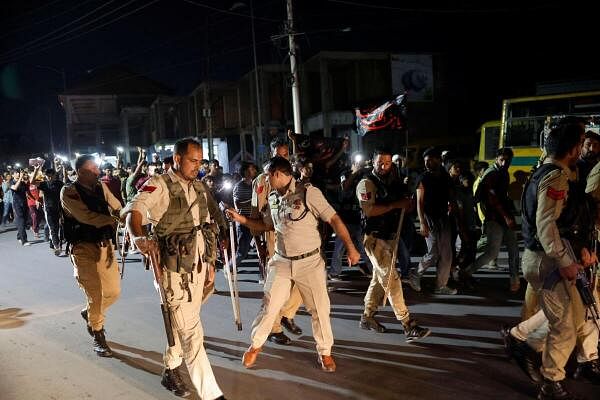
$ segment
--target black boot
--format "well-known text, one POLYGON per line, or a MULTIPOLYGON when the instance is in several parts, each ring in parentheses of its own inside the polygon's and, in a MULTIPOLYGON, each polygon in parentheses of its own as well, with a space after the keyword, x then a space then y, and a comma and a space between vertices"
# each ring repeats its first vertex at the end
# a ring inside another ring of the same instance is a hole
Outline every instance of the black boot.
POLYGON ((412 320, 405 321, 407 322, 402 322, 407 342, 411 342, 415 340, 427 337, 431 333, 430 329, 421 327, 417 325, 416 321, 412 320))
POLYGON ((85 321, 86 323, 87 333, 88 331, 89 335, 93 337, 94 336, 93 331, 88 321, 88 314, 87 309, 83 309, 80 314, 85 321))
POLYGON ((93 348, 97 355, 103 357, 112 357, 112 351, 108 346, 106 342, 104 328, 99 331, 93 331, 94 342, 93 343, 93 348))
POLYGON ((570 394, 567 390, 564 384, 564 381, 552 381, 544 379, 541 387, 538 393, 538 400, 577 400, 578 398, 570 394))
POLYGON ((517 339, 510 334, 510 329, 508 326, 504 326, 501 331, 504 342, 505 351, 509 357, 514 359, 522 370, 534 383, 538 384, 542 383, 543 379, 540 371, 541 363, 541 354, 532 349, 526 342, 517 339))
POLYGON ((188 397, 191 393, 187 388, 181 377, 179 373, 178 368, 175 369, 165 369, 163 373, 161 383, 167 390, 171 391, 175 395, 179 397, 188 397))
POLYGON ((271 333, 269 334, 267 339, 271 342, 282 345, 288 345, 291 343, 291 339, 288 337, 282 332, 278 333, 271 333))
POLYGON ((295 324, 294 320, 293 319, 289 319, 285 317, 281 317, 281 325, 287 330, 291 333, 295 334, 296 335, 301 335, 303 332, 301 328, 295 324))
POLYGON ((385 326, 379 323, 374 317, 375 316, 368 316, 364 314, 361 317, 359 325, 361 329, 378 331, 376 332, 382 333, 386 332, 386 330, 385 326))
POLYGON ((576 379, 585 379, 594 384, 600 385, 600 362, 597 358, 596 360, 590 361, 583 363, 579 363, 575 372, 573 376, 575 380, 576 379))

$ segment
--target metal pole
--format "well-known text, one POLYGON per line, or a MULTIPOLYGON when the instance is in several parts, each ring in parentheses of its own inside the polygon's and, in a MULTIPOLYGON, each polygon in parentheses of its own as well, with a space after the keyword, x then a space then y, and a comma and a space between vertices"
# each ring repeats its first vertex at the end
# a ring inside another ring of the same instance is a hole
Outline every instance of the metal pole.
POLYGON ((209 30, 209 17, 207 14, 206 19, 206 28, 207 26, 206 35, 206 72, 205 76, 206 78, 204 90, 204 110, 206 121, 207 138, 208 152, 208 156, 210 160, 214 159, 213 148, 213 142, 212 123, 211 119, 212 115, 210 102, 209 98, 210 64, 209 30))
POLYGON ((238 122, 240 133, 239 131, 240 139, 240 146, 241 158, 240 156, 241 161, 246 161, 246 143, 244 131, 242 124, 241 98, 240 97, 240 87, 238 86, 236 90, 237 98, 238 118, 238 122))
POLYGON ((294 35, 293 15, 292 10, 292 0, 287 0, 287 13, 288 17, 287 26, 289 42, 289 50, 290 64, 292 79, 292 95, 294 122, 294 131, 299 134, 302 133, 302 125, 300 104, 300 100, 296 54, 296 47, 294 35))
POLYGON ((253 52, 254 73, 255 81, 256 102, 257 110, 257 124, 258 122, 257 130, 258 128, 257 137, 258 144, 260 147, 263 143, 262 111, 261 104, 260 88, 259 79, 259 74, 257 60, 255 32, 254 17, 253 0, 250 0, 250 9, 251 29, 253 52))
POLYGON ((52 112, 50 107, 48 107, 49 130, 50 150, 52 155, 56 154, 55 153, 54 143, 53 138, 53 127, 52 112))

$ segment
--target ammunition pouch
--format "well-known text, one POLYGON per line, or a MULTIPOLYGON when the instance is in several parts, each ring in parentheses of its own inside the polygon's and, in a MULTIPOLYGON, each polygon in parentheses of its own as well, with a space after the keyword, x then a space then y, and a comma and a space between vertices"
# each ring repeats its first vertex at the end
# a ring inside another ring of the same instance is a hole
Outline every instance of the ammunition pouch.
POLYGON ((203 257, 203 262, 213 265, 217 261, 218 247, 218 240, 219 228, 216 223, 204 223, 201 227, 202 235, 203 233, 205 247, 203 257))
POLYGON ((194 271, 197 266, 195 261, 197 249, 197 229, 193 228, 191 232, 185 233, 172 233, 164 237, 160 237, 158 241, 161 257, 161 264, 169 271, 180 273, 189 273, 194 271))

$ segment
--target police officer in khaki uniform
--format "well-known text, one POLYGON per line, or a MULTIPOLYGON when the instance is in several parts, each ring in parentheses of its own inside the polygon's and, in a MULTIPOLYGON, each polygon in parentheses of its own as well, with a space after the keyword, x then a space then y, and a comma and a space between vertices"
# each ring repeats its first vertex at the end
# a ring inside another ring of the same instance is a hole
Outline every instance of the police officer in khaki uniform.
MULTIPOLYGON (((280 313, 280 317, 276 318, 272 330, 268 336, 268 340, 274 343, 285 345, 292 343, 290 338, 283 333, 282 326, 292 333, 298 335, 302 335, 302 329, 294 323, 294 318, 298 310, 302 304, 302 299, 297 286, 293 284, 291 289, 289 298, 282 308, 280 313)), ((272 189, 267 178, 269 173, 263 173, 256 178, 253 183, 252 200, 251 202, 252 210, 251 218, 258 218, 270 214, 270 210, 268 207, 268 196, 272 189)), ((289 160, 289 148, 287 143, 281 139, 276 139, 271 142, 270 146, 273 157, 279 156, 289 160)), ((263 232, 266 244, 267 259, 273 256, 275 248, 275 242, 276 236, 274 230, 263 232)), ((255 231, 254 236, 257 236, 255 231)))
POLYGON ((192 383, 203 400, 223 399, 223 394, 216 381, 203 344, 203 331, 200 315, 204 287, 214 279, 214 259, 216 248, 216 238, 206 240, 212 236, 208 230, 211 218, 223 225, 222 215, 212 197, 207 194, 203 183, 196 179, 202 157, 202 145, 194 139, 181 139, 174 145, 174 165, 166 174, 152 177, 125 208, 121 214, 127 214, 127 225, 133 242, 143 254, 158 253, 162 269, 162 282, 173 325, 175 346, 167 348, 164 357, 165 369, 161 383, 177 396, 184 397, 190 395, 179 373, 179 366, 185 361, 192 383), (152 224, 156 240, 148 238, 143 225, 152 224))
MULTIPOLYGON (((537 293, 541 307, 549 323, 549 330, 543 351, 541 373, 544 380, 538 395, 538 399, 566 399, 571 397, 563 382, 565 377, 565 366, 579 338, 589 337, 589 324, 585 323, 583 316, 585 314, 581 298, 574 284, 577 274, 582 267, 577 259, 586 252, 585 248, 577 249, 572 240, 577 238, 577 232, 570 232, 573 221, 565 217, 569 195, 576 195, 569 192, 569 177, 580 153, 584 130, 583 125, 579 123, 563 123, 549 132, 545 141, 545 150, 548 156, 544 162, 533 174, 523 194, 523 220, 522 229, 525 246, 522 265, 525 278, 537 293)), ((574 203, 575 208, 583 205, 574 203)))
POLYGON ((363 213, 366 218, 366 224, 364 242, 365 251, 373 266, 372 278, 364 300, 365 304, 365 309, 360 321, 360 328, 385 332, 385 327, 375 320, 374 316, 378 308, 382 304, 386 291, 391 305, 397 319, 402 322, 406 338, 409 342, 430 335, 430 330, 417 325, 416 321, 410 318, 409 311, 405 303, 401 283, 395 265, 391 265, 392 250, 398 243, 394 237, 400 218, 400 209, 410 208, 410 200, 401 196, 398 192, 399 188, 390 172, 395 167, 392 162, 392 156, 390 152, 383 150, 377 150, 373 157, 373 169, 372 174, 362 179, 357 186, 356 193, 363 213))
POLYGON ((77 178, 74 183, 63 187, 60 194, 61 203, 64 213, 64 229, 65 239, 71 248, 70 257, 74 267, 74 274, 87 299, 87 308, 81 311, 81 315, 86 321, 88 332, 94 339, 93 349, 98 356, 109 357, 113 354, 105 341, 104 324, 106 311, 120 296, 120 277, 111 241, 119 218, 111 216, 111 212, 118 214, 121 204, 112 194, 106 185, 98 181, 101 172, 92 155, 81 155, 76 161, 77 178))
POLYGON ((273 157, 267 167, 269 183, 273 189, 268 198, 271 213, 262 219, 245 218, 232 210, 226 210, 231 218, 257 231, 274 229, 277 235, 275 252, 269 261, 269 270, 264 289, 263 307, 253 323, 250 348, 245 352, 242 361, 246 369, 254 366, 257 357, 272 328, 274 320, 279 317, 281 308, 289 297, 292 284, 298 287, 304 304, 312 316, 312 328, 318 354, 318 363, 323 371, 334 372, 336 367, 331 351, 333 337, 330 320, 330 304, 327 290, 325 266, 320 250, 321 240, 317 227, 319 219, 330 224, 346 246, 350 265, 355 264, 360 257, 345 226, 337 214, 318 189, 310 185, 297 184, 292 175, 292 165, 283 157, 273 157))

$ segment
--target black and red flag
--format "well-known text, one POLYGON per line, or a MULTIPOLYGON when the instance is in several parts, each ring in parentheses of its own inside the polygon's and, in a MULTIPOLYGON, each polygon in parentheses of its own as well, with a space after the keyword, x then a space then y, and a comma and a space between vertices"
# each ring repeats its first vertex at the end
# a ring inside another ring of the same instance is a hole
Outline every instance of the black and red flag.
POLYGON ((375 108, 364 109, 356 108, 355 110, 357 130, 359 135, 363 136, 367 133, 385 130, 386 131, 402 130, 406 128, 406 94, 400 94, 394 98, 375 108))

